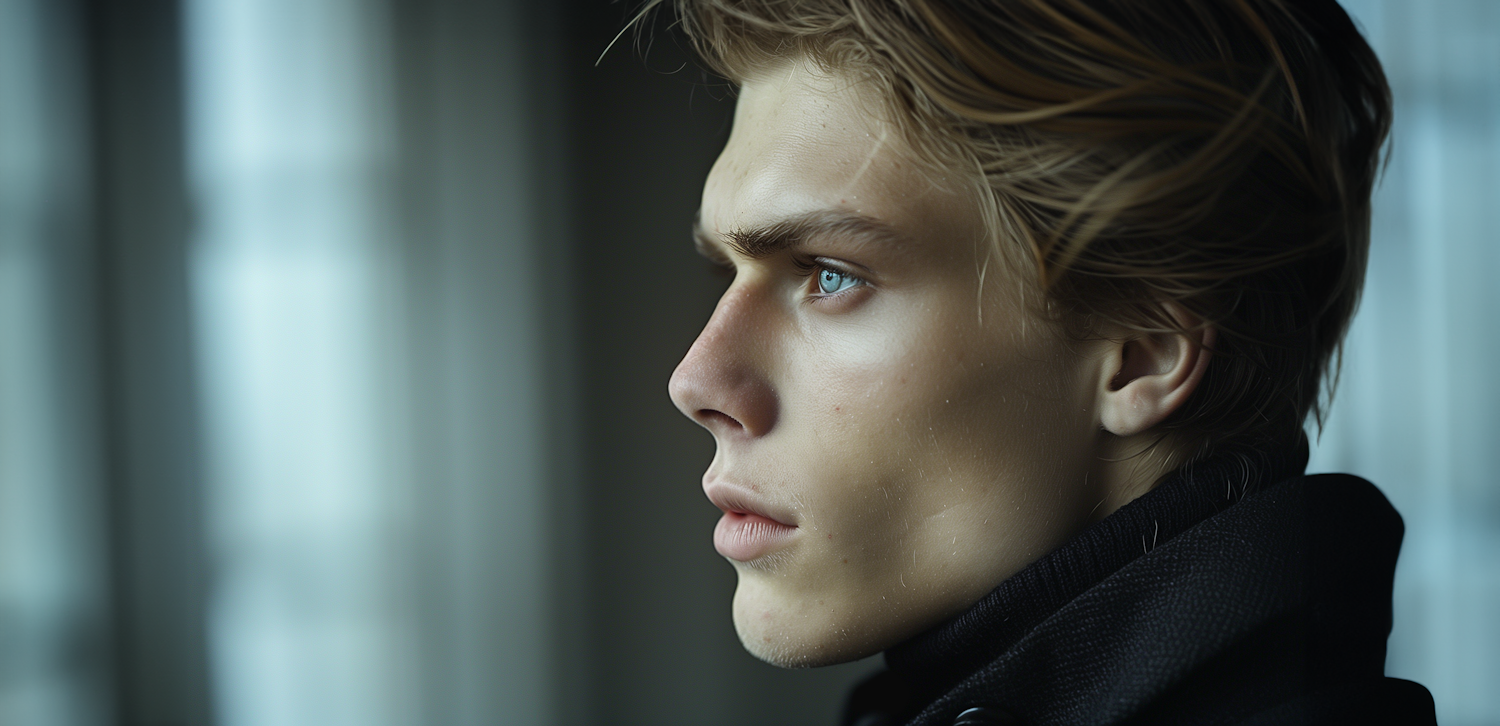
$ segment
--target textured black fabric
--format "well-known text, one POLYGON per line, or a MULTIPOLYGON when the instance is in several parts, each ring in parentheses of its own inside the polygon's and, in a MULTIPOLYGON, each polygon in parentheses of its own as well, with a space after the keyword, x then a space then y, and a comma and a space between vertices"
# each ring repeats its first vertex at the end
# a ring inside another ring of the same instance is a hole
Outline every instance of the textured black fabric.
POLYGON ((1435 724, 1431 698, 1421 686, 1383 677, 1392 580, 1402 532, 1401 519, 1373 485, 1346 475, 1301 476, 1306 450, 1287 456, 1231 457, 1186 468, 1003 583, 967 612, 886 652, 888 670, 861 684, 850 698, 844 722, 861 726, 950 724, 967 708, 984 707, 1025 724, 1435 724))

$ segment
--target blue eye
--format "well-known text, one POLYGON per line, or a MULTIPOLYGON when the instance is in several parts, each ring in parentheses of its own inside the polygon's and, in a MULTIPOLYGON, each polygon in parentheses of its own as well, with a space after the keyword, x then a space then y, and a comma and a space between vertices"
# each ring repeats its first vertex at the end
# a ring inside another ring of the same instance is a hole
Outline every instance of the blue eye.
POLYGON ((825 294, 833 294, 863 284, 860 279, 839 271, 827 268, 821 268, 818 273, 818 285, 821 292, 825 294))

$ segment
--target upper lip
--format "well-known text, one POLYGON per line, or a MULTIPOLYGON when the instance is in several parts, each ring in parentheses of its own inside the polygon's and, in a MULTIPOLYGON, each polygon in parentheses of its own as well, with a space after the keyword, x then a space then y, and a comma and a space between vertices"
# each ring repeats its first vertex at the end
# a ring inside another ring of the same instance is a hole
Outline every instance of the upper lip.
POLYGON ((758 515, 789 527, 796 527, 790 514, 779 510, 761 501, 752 493, 737 485, 719 480, 709 480, 705 477, 704 490, 711 502, 727 514, 731 512, 758 515))

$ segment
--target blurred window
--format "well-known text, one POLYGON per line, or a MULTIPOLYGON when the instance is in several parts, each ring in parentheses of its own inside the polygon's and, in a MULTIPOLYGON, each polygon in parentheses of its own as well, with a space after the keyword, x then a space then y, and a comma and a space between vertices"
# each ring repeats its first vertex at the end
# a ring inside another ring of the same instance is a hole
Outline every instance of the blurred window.
POLYGON ((55 4, 42 0, 0 1, 0 725, 78 726, 108 723, 107 584, 96 421, 92 407, 97 368, 89 350, 91 292, 86 181, 87 121, 80 115, 84 87, 77 47, 55 4))
POLYGON ((190 266, 207 448, 207 516, 215 583, 210 600, 211 651, 221 723, 225 726, 372 726, 413 723, 409 623, 402 608, 401 511, 395 492, 401 462, 391 432, 389 339, 393 290, 382 278, 396 219, 390 201, 393 114, 381 3, 358 0, 190 0, 185 4, 189 182, 198 216, 190 266))
POLYGON ((1394 626, 1388 650, 1387 673, 1425 684, 1435 696, 1439 722, 1449 726, 1493 724, 1500 707, 1500 505, 1500 378, 1493 369, 1500 356, 1500 249, 1495 232, 1500 183, 1500 4, 1487 0, 1344 0, 1344 5, 1363 26, 1388 75, 1396 99, 1392 159, 1374 199, 1373 235, 1365 297, 1348 338, 1341 381, 1328 426, 1310 462, 1310 471, 1346 471, 1367 477, 1382 489, 1405 518, 1406 536, 1396 578, 1394 626))

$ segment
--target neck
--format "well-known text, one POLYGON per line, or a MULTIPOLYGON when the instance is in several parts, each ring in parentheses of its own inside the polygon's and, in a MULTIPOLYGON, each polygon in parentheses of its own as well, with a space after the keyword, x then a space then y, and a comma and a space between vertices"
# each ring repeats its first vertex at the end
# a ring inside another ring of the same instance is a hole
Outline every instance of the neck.
POLYGON ((1095 450, 1095 465, 1089 470, 1088 479, 1100 504, 1091 513, 1089 524, 1101 520, 1150 491, 1191 459, 1188 447, 1172 435, 1159 432, 1148 432, 1128 437, 1118 437, 1101 430, 1095 450))

